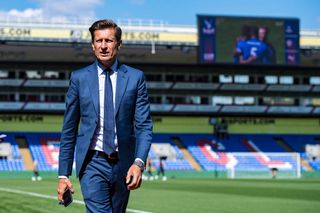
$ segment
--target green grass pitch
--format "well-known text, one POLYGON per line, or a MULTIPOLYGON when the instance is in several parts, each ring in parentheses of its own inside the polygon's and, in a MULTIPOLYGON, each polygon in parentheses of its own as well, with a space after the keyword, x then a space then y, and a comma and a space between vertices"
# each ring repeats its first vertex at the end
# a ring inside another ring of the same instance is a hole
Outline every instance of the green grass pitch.
MULTIPOLYGON (((144 181, 141 189, 132 192, 128 207, 128 212, 183 213, 217 212, 222 213, 277 213, 281 212, 286 213, 311 213, 318 212, 320 208, 320 179, 282 180, 233 180, 222 178, 214 179, 211 175, 204 178, 192 178, 182 177, 170 178, 166 181, 157 180, 155 181, 144 181)), ((31 173, 19 173, 0 173, 0 212, 20 213, 79 212, 85 212, 84 205, 76 202, 65 208, 57 204, 56 195, 56 174, 43 174, 43 180, 38 182, 31 181, 31 173)), ((82 201, 78 180, 72 179, 76 192, 73 199, 82 201)))

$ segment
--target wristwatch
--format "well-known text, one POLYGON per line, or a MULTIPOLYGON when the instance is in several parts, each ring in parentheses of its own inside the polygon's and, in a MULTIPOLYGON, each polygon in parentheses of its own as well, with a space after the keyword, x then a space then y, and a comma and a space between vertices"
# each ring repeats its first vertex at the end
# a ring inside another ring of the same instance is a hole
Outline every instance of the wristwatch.
POLYGON ((144 163, 143 162, 139 160, 135 160, 133 164, 138 166, 141 170, 142 172, 144 169, 144 163))

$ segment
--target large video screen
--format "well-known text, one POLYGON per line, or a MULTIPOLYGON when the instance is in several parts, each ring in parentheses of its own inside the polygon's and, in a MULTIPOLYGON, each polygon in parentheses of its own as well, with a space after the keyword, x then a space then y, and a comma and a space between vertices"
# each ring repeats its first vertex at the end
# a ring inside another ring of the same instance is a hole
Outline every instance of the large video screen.
POLYGON ((198 57, 199 63, 211 64, 216 63, 251 64, 259 64, 266 65, 279 64, 296 65, 300 63, 299 52, 299 19, 293 18, 269 18, 247 17, 219 16, 208 16, 198 15, 198 36, 199 42, 198 57))

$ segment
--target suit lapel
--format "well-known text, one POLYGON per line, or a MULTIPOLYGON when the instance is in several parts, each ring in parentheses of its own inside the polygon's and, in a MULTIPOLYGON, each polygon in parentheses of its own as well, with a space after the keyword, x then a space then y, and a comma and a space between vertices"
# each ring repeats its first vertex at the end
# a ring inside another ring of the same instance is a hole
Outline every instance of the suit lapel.
POLYGON ((88 72, 87 81, 91 96, 93 104, 94 104, 94 108, 96 112, 97 115, 99 115, 99 85, 98 74, 97 70, 96 63, 94 63, 88 67, 88 72))
POLYGON ((118 68, 117 79, 116 90, 115 107, 115 115, 117 115, 122 98, 126 90, 128 80, 127 71, 127 70, 124 65, 119 64, 118 68))

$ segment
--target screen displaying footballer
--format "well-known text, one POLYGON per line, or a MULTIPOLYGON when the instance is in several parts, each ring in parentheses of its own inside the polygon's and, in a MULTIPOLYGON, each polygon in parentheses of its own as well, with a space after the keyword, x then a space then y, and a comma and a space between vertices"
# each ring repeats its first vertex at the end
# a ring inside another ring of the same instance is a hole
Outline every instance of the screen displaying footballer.
POLYGON ((219 16, 206 16, 198 15, 198 27, 199 49, 198 56, 199 62, 208 64, 217 63, 252 64, 261 64, 265 65, 278 64, 284 64, 295 65, 299 64, 299 19, 287 18, 289 19, 279 18, 266 18, 219 16))

